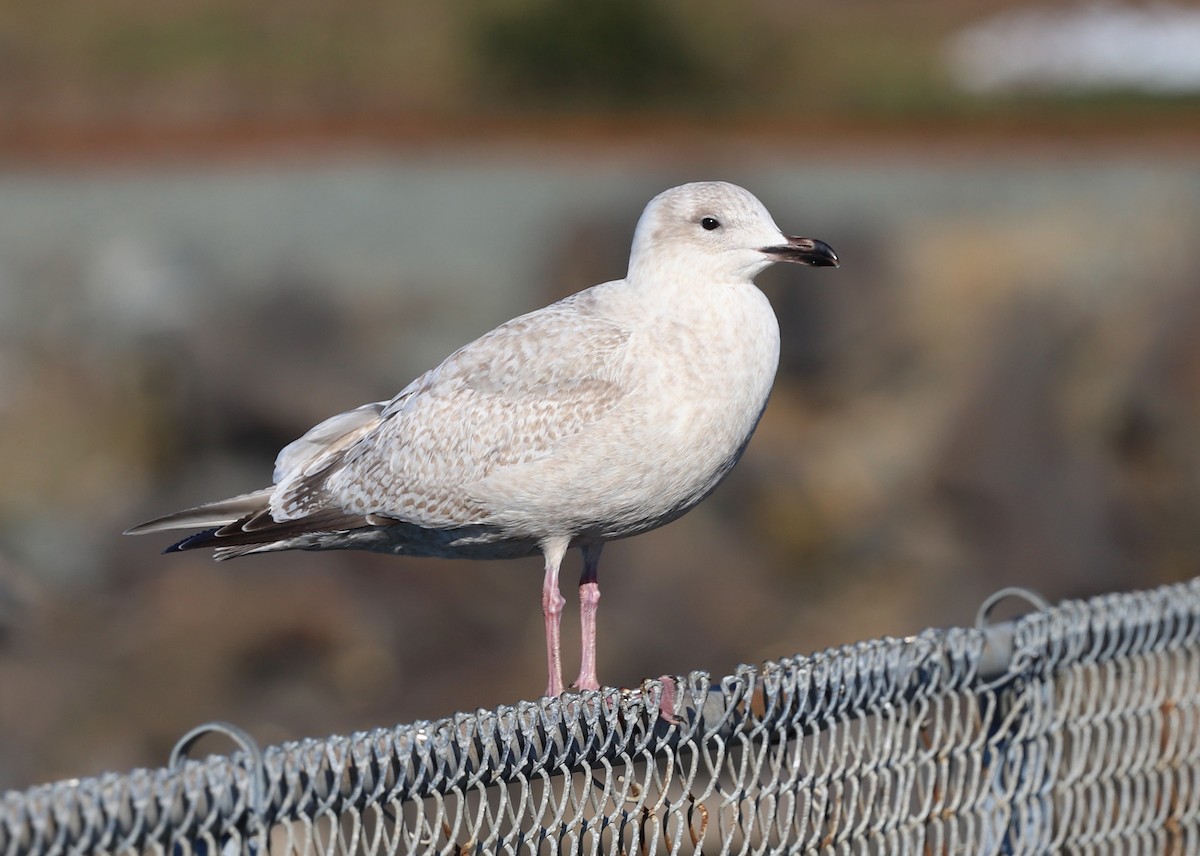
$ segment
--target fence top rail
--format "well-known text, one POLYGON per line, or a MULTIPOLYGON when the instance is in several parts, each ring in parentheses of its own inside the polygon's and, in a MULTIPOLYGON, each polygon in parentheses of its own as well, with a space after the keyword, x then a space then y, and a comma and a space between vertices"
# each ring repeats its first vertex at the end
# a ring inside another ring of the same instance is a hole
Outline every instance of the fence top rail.
POLYGON ((706 672, 648 681, 633 690, 609 689, 567 695, 342 736, 289 742, 259 750, 243 731, 221 727, 243 746, 235 754, 188 761, 180 751, 168 767, 42 785, 0 796, 0 856, 41 853, 136 850, 182 838, 241 836, 274 823, 507 782, 567 774, 623 756, 649 760, 662 751, 740 735, 768 741, 819 730, 829 722, 953 692, 979 692, 1009 682, 1045 676, 1076 664, 1093 664, 1200 644, 1200 583, 1200 579, 1156 589, 1069 601, 997 625, 929 630, 903 639, 885 638, 738 669, 714 682, 706 672))

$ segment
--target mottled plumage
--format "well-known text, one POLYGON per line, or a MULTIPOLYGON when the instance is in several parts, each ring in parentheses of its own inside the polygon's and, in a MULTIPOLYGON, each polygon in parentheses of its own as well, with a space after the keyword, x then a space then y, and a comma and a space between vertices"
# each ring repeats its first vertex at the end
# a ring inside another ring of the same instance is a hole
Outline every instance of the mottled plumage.
POLYGON ((583 547, 584 662, 577 685, 594 688, 595 572, 602 543, 658 527, 684 513, 709 493, 738 460, 766 404, 778 362, 779 334, 774 314, 751 278, 775 260, 836 265, 832 250, 817 240, 784 237, 760 202, 741 187, 705 181, 668 190, 650 202, 637 227, 627 278, 591 288, 502 325, 460 349, 387 402, 369 404, 328 419, 280 451, 271 488, 159 518, 128 531, 136 534, 171 529, 209 527, 169 549, 214 548, 216 559, 277 550, 352 548, 437 557, 508 558, 542 552, 547 561, 542 603, 546 615, 550 695, 562 691, 558 646, 558 567, 566 548, 583 547))

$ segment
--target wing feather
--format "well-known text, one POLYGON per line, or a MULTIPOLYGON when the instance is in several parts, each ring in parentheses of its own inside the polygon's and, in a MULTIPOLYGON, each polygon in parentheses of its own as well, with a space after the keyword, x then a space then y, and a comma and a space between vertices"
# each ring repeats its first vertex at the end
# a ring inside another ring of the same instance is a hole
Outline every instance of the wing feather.
POLYGON ((620 356, 630 333, 594 310, 594 300, 585 292, 508 322, 458 351, 441 364, 412 383, 386 406, 368 405, 376 416, 368 416, 341 437, 318 452, 279 456, 285 467, 271 500, 272 516, 278 520, 302 518, 331 507, 351 515, 376 515, 435 528, 483 523, 486 515, 472 500, 471 487, 497 469, 517 465, 550 454, 558 443, 586 428, 614 407, 625 394, 620 356))
POLYGON ((123 533, 133 535, 182 529, 213 528, 224 526, 265 508, 273 489, 267 488, 228 499, 205 504, 166 515, 128 529, 123 533))

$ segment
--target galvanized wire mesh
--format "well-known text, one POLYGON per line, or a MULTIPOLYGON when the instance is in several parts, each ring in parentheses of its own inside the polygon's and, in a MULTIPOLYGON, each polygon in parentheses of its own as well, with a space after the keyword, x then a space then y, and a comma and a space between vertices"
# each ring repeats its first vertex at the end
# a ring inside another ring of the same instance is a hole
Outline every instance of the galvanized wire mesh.
POLYGON ((630 691, 584 693, 350 736, 298 742, 149 771, 48 785, 6 795, 0 803, 0 854, 117 853, 225 854, 696 853, 1200 853, 1200 580, 1161 589, 1068 603, 1018 619, 998 633, 969 629, 934 630, 904 640, 886 639, 744 669, 712 686, 704 672, 630 691))

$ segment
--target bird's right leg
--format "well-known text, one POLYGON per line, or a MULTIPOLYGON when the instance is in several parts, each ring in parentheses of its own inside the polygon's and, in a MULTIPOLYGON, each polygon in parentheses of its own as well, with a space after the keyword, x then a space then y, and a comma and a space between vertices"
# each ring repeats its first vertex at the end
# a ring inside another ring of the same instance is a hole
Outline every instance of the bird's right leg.
POLYGON ((596 668, 596 616, 600 593, 597 579, 599 558, 603 543, 583 547, 584 569, 580 579, 579 593, 581 609, 581 666, 579 676, 574 686, 581 690, 599 690, 596 668))
POLYGON ((545 561, 545 574, 542 595, 542 607, 544 616, 547 657, 548 682, 546 696, 557 697, 563 693, 562 664, 560 641, 560 625, 561 615, 566 602, 559 588, 559 569, 569 543, 566 539, 556 539, 542 544, 542 551, 545 561))

